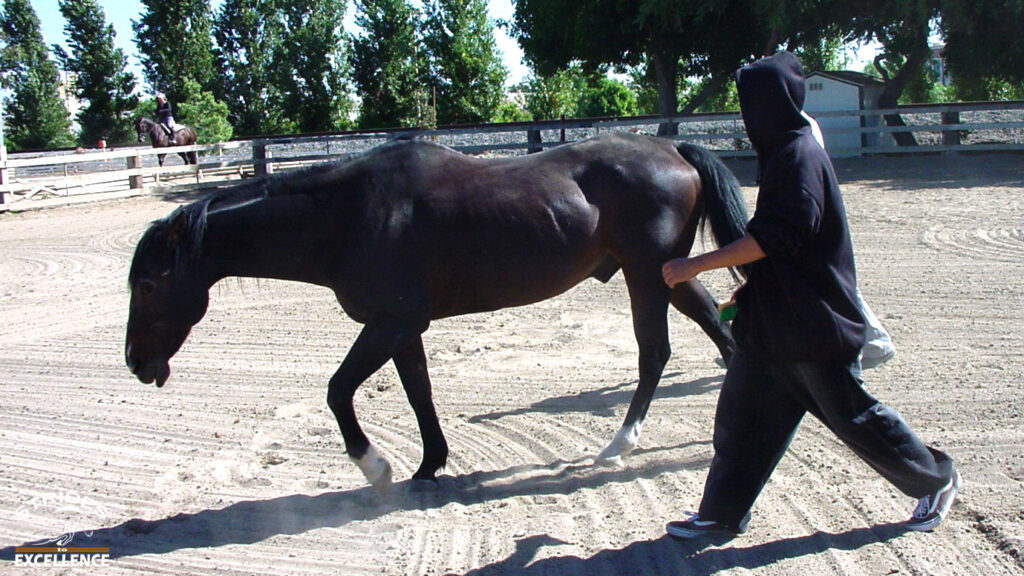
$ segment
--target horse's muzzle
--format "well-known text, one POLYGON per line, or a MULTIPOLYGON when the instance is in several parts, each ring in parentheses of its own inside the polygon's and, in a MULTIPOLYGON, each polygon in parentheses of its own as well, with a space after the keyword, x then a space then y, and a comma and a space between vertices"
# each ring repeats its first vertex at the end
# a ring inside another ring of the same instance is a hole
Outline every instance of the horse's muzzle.
POLYGON ((145 384, 150 384, 155 382, 158 388, 164 386, 170 375, 169 362, 160 360, 142 361, 137 357, 132 355, 132 350, 130 345, 126 347, 125 358, 126 364, 131 373, 137 377, 139 381, 145 384))

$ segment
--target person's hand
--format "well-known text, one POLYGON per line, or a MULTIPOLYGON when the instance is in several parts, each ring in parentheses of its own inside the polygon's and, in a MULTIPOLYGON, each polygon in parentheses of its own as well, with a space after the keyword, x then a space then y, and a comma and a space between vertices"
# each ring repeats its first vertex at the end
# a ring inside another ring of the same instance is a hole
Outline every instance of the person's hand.
POLYGON ((693 258, 678 258, 664 263, 662 270, 663 279, 670 288, 694 278, 700 271, 693 258))

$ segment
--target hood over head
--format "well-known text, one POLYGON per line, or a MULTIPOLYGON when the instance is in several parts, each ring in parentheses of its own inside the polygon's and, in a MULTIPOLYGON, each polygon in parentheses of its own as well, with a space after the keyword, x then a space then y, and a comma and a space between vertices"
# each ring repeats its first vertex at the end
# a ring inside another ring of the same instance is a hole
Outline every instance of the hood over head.
POLYGON ((802 114, 806 90, 803 70, 797 58, 790 52, 783 51, 740 68, 736 74, 736 78, 743 119, 748 135, 759 154, 772 150, 776 144, 781 142, 788 133, 809 126, 809 122, 802 114))

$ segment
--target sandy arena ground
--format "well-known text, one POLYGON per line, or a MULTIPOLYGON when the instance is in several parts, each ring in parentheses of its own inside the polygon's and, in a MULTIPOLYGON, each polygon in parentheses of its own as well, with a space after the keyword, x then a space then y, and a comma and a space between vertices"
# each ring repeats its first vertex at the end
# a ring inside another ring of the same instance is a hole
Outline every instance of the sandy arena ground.
MULTIPOLYGON (((561 297, 530 307, 440 321, 426 333, 436 403, 452 452, 438 490, 414 490, 408 480, 422 456, 417 428, 393 368, 388 366, 360 388, 355 404, 365 431, 394 466, 397 484, 386 498, 376 494, 345 455, 338 429, 325 403, 326 383, 360 327, 342 314, 325 289, 277 281, 228 280, 212 288, 210 311, 172 362, 172 378, 163 390, 137 383, 123 364, 127 269, 135 243, 149 221, 169 213, 184 197, 149 197, 0 216, 0 574, 574 574, 995 575, 1024 573, 1024 352, 1024 157, 1013 155, 860 159, 839 162, 865 296, 896 339, 898 357, 867 375, 870 391, 901 411, 922 437, 956 457, 965 483, 950 518, 933 534, 905 533, 900 527, 915 505, 857 459, 817 422, 808 419, 754 509, 750 533, 727 544, 678 543, 664 535, 664 524, 698 505, 710 456, 713 413, 723 375, 713 347, 694 324, 672 311, 673 355, 647 420, 640 447, 621 468, 596 468, 591 461, 619 427, 636 380, 636 348, 621 274, 606 286, 590 280, 561 297), (70 546, 109 546, 112 559, 105 568, 33 569, 13 564, 14 547, 71 534, 70 546)), ((733 289, 726 275, 704 279, 720 298, 733 289)), ((752 185, 753 162, 733 164, 744 182, 752 185)))

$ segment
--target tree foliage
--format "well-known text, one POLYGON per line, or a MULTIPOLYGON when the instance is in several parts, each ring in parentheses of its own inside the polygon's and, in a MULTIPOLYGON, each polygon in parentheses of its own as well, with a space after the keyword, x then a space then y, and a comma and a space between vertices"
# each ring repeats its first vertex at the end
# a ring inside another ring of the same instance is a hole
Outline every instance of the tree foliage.
POLYGON ((353 41, 353 80, 361 105, 358 124, 363 128, 404 127, 433 125, 433 120, 430 116, 429 95, 425 85, 427 74, 426 54, 420 51, 417 34, 418 24, 418 13, 408 0, 358 0, 355 22, 363 31, 353 41))
POLYGON ((1020 0, 943 0, 940 28, 946 39, 944 56, 957 86, 958 96, 972 100, 1010 98, 1024 98, 1024 3, 1020 0))
POLYGON ((145 79, 153 91, 164 92, 172 103, 182 102, 186 96, 185 84, 189 80, 196 82, 205 89, 212 89, 215 76, 214 57, 212 41, 212 21, 209 0, 141 0, 143 7, 141 18, 133 23, 137 46, 142 56, 145 79))
POLYGON ((59 51, 65 70, 73 74, 73 94, 85 103, 76 118, 81 129, 78 140, 82 145, 94 145, 100 138, 115 143, 129 142, 134 136, 132 117, 138 99, 133 94, 136 78, 127 70, 128 60, 122 49, 115 47, 115 33, 112 25, 107 23, 102 9, 95 0, 60 0, 59 7, 66 20, 65 31, 71 51, 70 55, 61 50, 59 51))
POLYGON ((579 64, 575 63, 548 76, 531 76, 521 88, 525 96, 525 109, 534 120, 548 120, 563 117, 591 117, 624 116, 637 114, 639 110, 636 94, 622 81, 608 77, 605 72, 588 70, 579 64))
POLYGON ((4 98, 4 119, 5 143, 13 150, 64 147, 73 145, 69 115, 59 97, 60 73, 45 44, 37 14, 27 0, 5 0, 0 18, 0 39, 4 45, 0 56, 0 87, 10 91, 10 95, 4 98))
POLYGON ((281 42, 277 44, 274 57, 275 83, 281 94, 284 114, 303 132, 322 132, 348 127, 351 104, 347 91, 348 54, 345 50, 347 39, 342 30, 342 23, 346 9, 346 0, 278 0, 277 4, 283 30, 281 42))
POLYGON ((495 25, 488 15, 488 6, 486 0, 428 0, 424 5, 423 42, 429 56, 431 85, 436 89, 436 122, 441 124, 471 123, 488 121, 493 118, 503 99, 503 86, 507 73, 493 35, 495 25))
POLYGON ((216 99, 212 92, 203 90, 199 83, 192 80, 186 80, 184 86, 185 98, 179 106, 177 122, 190 125, 197 133, 198 143, 212 143, 228 141, 233 135, 233 129, 228 119, 229 110, 227 104, 216 99))
POLYGON ((229 108, 229 117, 237 133, 245 135, 278 134, 298 131, 295 123, 287 119, 284 111, 282 90, 276 83, 274 57, 283 40, 284 32, 282 24, 278 18, 274 0, 225 0, 215 17, 213 30, 217 45, 216 54, 217 66, 220 71, 219 95, 229 108))
POLYGON ((582 117, 628 116, 638 114, 638 104, 636 94, 623 82, 603 74, 591 75, 577 99, 576 115, 582 117))
POLYGON ((556 0, 522 0, 516 4, 514 33, 530 62, 542 73, 549 73, 576 60, 594 71, 603 65, 632 66, 647 62, 657 85, 658 113, 671 116, 678 111, 677 85, 682 78, 689 76, 707 76, 715 79, 709 90, 715 89, 745 60, 760 52, 768 42, 771 31, 766 28, 759 12, 760 2, 707 0, 683 3, 660 0, 640 0, 636 2, 621 2, 617 0, 589 0, 573 3, 556 0))

